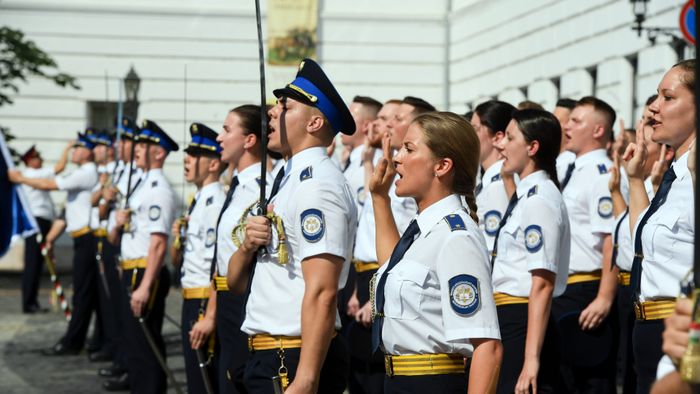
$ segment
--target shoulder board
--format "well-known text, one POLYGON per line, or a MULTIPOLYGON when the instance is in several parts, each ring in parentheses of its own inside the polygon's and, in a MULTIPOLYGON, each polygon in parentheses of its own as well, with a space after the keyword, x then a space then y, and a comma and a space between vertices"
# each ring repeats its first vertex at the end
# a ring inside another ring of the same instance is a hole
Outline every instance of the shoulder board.
POLYGON ((213 202, 214 197, 213 196, 209 196, 211 197, 207 198, 206 202, 206 206, 208 206, 212 204, 213 202))
POLYGON ((151 187, 156 187, 158 186, 158 182, 159 181, 155 180, 151 183, 151 187))
POLYGON ((497 181, 501 179, 501 175, 499 174, 494 175, 491 179, 491 182, 493 182, 497 181))
POLYGON ((450 227, 451 231, 462 230, 466 230, 466 226, 463 220, 459 215, 455 214, 451 214, 446 216, 445 215, 444 219, 450 227))
POLYGON ((598 166, 597 167, 600 174, 606 174, 608 171, 605 164, 598 164, 598 166))
POLYGON ((312 167, 310 166, 301 171, 300 176, 300 181, 304 181, 312 178, 313 176, 312 171, 312 167))
POLYGON ((538 190, 538 185, 534 185, 529 191, 528 190, 527 197, 530 197, 537 194, 538 190))

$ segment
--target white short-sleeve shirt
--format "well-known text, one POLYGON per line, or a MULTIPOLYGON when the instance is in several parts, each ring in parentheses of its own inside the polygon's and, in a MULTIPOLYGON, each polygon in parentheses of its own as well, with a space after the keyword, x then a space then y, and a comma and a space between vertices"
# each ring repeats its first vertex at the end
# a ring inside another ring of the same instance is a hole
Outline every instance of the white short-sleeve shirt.
MULTIPOLYGON (((693 264, 694 241, 694 191, 691 174, 687 167, 689 153, 687 152, 671 165, 676 176, 665 202, 648 220, 642 231, 642 251, 643 255, 640 300, 645 301, 660 298, 676 298, 680 291, 680 282, 691 268, 693 264)), ((640 217, 635 226, 635 233, 641 219, 646 211, 640 213, 640 217)))
POLYGON ((361 212, 362 208, 369 196, 369 191, 365 189, 365 170, 362 161, 362 155, 364 151, 364 145, 360 145, 352 150, 349 157, 350 162, 343 172, 344 175, 355 196, 355 202, 358 209, 358 217, 361 212))
POLYGON ((66 206, 66 231, 70 233, 89 226, 90 222, 92 205, 91 198, 93 188, 98 182, 97 168, 93 162, 87 162, 71 173, 64 176, 59 176, 55 179, 58 190, 68 191, 66 206))
MULTIPOLYGON (((285 174, 278 193, 272 200, 275 213, 282 218, 287 238, 286 242, 290 260, 284 265, 279 263, 278 238, 275 234, 266 254, 258 257, 254 270, 251 292, 246 307, 246 315, 241 330, 250 335, 262 333, 291 336, 301 335, 301 306, 305 288, 302 266, 305 259, 323 254, 328 254, 341 257, 344 261, 338 284, 339 289, 345 286, 357 224, 357 216, 353 193, 339 169, 327 158, 325 147, 314 147, 303 150, 290 158, 286 165, 285 174)), ((336 328, 340 328, 340 319, 336 311, 336 328)))
MULTIPOLYGON (((396 355, 440 353, 459 353, 469 357, 474 350, 469 338, 501 338, 492 288, 490 264, 483 235, 476 224, 466 212, 458 195, 450 195, 431 205, 418 215, 417 220, 420 232, 404 256, 387 275, 385 290, 384 321, 382 331, 382 345, 386 353, 396 355)), ((378 279, 388 267, 388 262, 381 266, 377 273, 378 279)))
POLYGON ((138 185, 135 189, 130 199, 129 204, 131 211, 130 231, 123 234, 121 240, 121 257, 126 260, 147 257, 150 241, 150 234, 157 233, 169 235, 176 215, 176 209, 175 196, 171 186, 163 173, 162 169, 153 169, 144 173, 138 185))
POLYGON ((480 186, 477 186, 476 200, 477 206, 477 214, 479 218, 479 226, 484 234, 489 254, 493 249, 493 245, 500 222, 509 202, 503 182, 500 175, 501 169, 503 164, 503 160, 499 160, 488 168, 484 172, 480 186))
POLYGON ((188 220, 185 246, 183 260, 183 265, 181 269, 181 283, 183 288, 189 288, 208 287, 211 281, 211 267, 216 239, 216 220, 225 200, 225 196, 221 183, 214 182, 200 188, 196 196, 196 201, 188 220))
MULTIPOLYGON (((619 267, 621 271, 631 272, 634 254, 634 248, 630 231, 629 222, 629 217, 628 210, 615 218, 615 225, 613 231, 613 244, 617 249, 617 254, 615 264, 619 267)), ((626 174, 622 173, 621 178, 621 191, 627 203, 629 200, 629 184, 626 174), (627 186, 624 190, 622 187, 626 184, 627 186)), ((645 186, 649 200, 653 199, 654 191, 650 178, 645 181, 645 186)))
POLYGON ((568 214, 560 192, 545 171, 539 170, 522 179, 516 189, 518 201, 505 225, 501 230, 498 240, 498 253, 494 262, 493 273, 493 291, 519 297, 529 297, 532 280, 530 272, 536 269, 543 269, 556 274, 553 297, 560 295, 565 291, 568 275, 570 248, 570 232, 568 214))
POLYGON ((608 185, 611 162, 604 149, 597 149, 579 156, 575 159, 575 168, 569 181, 562 194, 568 211, 571 229, 571 252, 569 270, 569 274, 597 271, 602 268, 602 253, 603 239, 614 230, 614 222, 612 200, 608 185))
MULTIPOLYGON (((237 249, 232 239, 232 231, 235 226, 239 224, 243 212, 259 200, 260 194, 260 179, 261 163, 256 163, 244 169, 237 175, 239 183, 231 198, 231 201, 222 216, 219 225, 217 233, 217 259, 216 263, 217 275, 222 276, 227 276, 229 259, 237 249)), ((269 173, 267 175, 267 183, 266 194, 269 195, 271 186, 273 182, 269 173)))
POLYGON ((576 160, 576 156, 573 152, 565 150, 565 151, 560 152, 556 160, 556 167, 558 180, 560 184, 563 183, 564 178, 565 180, 566 173, 570 164, 576 160))
MULTIPOLYGON (((35 189, 26 185, 21 185, 26 195, 30 210, 33 216, 49 220, 53 220, 55 216, 54 205, 50 195, 50 191, 35 189)), ((22 175, 27 178, 36 179, 55 178, 55 173, 53 168, 47 167, 37 169, 31 168, 26 168, 22 171, 22 175)))

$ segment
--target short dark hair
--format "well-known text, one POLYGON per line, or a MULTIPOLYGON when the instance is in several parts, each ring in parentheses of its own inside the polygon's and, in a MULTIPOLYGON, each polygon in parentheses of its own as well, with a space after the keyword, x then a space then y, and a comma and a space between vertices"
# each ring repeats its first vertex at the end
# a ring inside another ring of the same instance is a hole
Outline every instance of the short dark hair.
POLYGON ((371 111, 371 112, 376 118, 376 115, 382 107, 382 103, 369 96, 362 96, 358 95, 353 98, 353 103, 357 103, 362 105, 371 111))
POLYGON ((497 132, 504 132, 516 109, 513 105, 499 100, 489 100, 477 106, 474 111, 479 117, 481 121, 481 124, 487 126, 491 134, 495 134, 497 132))
POLYGON ((531 109, 544 110, 544 109, 541 104, 535 102, 530 100, 524 100, 518 104, 517 109, 520 110, 527 109, 531 109))
POLYGON ((420 98, 411 96, 406 96, 402 101, 403 104, 407 104, 413 106, 414 108, 413 114, 417 116, 417 115, 428 112, 432 112, 437 111, 435 107, 426 101, 420 98))
POLYGON ((614 109, 606 102, 600 99, 593 96, 585 96, 576 103, 576 107, 589 105, 593 107, 594 111, 598 113, 603 116, 605 122, 604 126, 607 138, 612 140, 613 136, 613 126, 615 122, 616 118, 616 114, 614 109))
POLYGON ((576 105, 576 101, 572 99, 568 98, 560 98, 556 103, 555 107, 560 107, 570 109, 568 110, 573 110, 573 109, 576 105))

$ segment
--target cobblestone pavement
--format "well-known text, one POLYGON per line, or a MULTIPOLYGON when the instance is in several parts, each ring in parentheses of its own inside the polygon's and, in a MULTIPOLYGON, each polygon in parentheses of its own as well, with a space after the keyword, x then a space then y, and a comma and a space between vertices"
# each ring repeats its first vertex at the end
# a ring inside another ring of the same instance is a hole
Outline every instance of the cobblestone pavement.
MULTIPOLYGON (((0 393, 8 394, 43 393, 103 393, 102 386, 103 379, 97 376, 97 369, 110 363, 90 363, 85 352, 75 356, 49 357, 41 355, 41 349, 53 346, 65 331, 67 324, 60 311, 27 315, 21 312, 21 295, 20 286, 21 278, 19 274, 0 273, 0 393)), ((166 319, 164 323, 163 332, 167 346, 168 364, 173 370, 184 391, 185 376, 179 331, 175 325, 166 319)), ((181 297, 177 289, 171 289, 166 304, 167 315, 180 322, 181 297)), ((39 301, 43 307, 49 305, 51 283, 45 275, 42 279, 39 301)), ((71 293, 70 286, 71 277, 64 271, 61 280, 70 297, 71 293)), ((171 387, 169 392, 175 392, 171 387)))

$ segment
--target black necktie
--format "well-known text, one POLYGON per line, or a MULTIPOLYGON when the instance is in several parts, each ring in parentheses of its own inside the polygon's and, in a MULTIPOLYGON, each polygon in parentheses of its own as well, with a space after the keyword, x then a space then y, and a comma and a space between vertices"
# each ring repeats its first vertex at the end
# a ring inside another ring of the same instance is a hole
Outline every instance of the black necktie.
POLYGON ((213 277, 216 269, 217 260, 218 240, 218 231, 221 220, 224 213, 230 204, 234 193, 239 183, 237 176, 233 176, 232 180, 223 205, 217 218, 215 234, 216 236, 216 241, 214 245, 214 252, 211 267, 210 276, 213 277))
POLYGON ((644 226, 648 220, 665 202, 673 182, 677 178, 672 166, 665 172, 660 186, 651 202, 649 207, 641 219, 637 228, 635 239, 635 253, 632 266, 631 279, 631 284, 633 291, 634 302, 637 302, 640 289, 643 257, 642 244, 642 234, 644 226))
POLYGON ((475 190, 475 196, 478 196, 481 192, 483 188, 483 184, 481 181, 477 186, 475 190))
POLYGON ((285 170, 283 166, 278 172, 274 180, 272 189, 269 197, 267 200, 267 205, 278 192, 283 178, 284 178, 285 172, 285 170))
POLYGON ((619 248, 619 232, 622 224, 624 220, 629 214, 629 209, 627 209, 622 216, 616 226, 613 237, 613 248, 611 260, 611 271, 617 264, 617 260, 619 248))
POLYGON ((348 158, 344 167, 343 172, 346 172, 350 166, 351 162, 351 156, 348 156, 348 158))
POLYGON ((403 234, 391 255, 387 268, 383 273, 378 282, 375 294, 375 308, 376 314, 374 322, 372 324, 372 347, 373 353, 377 351, 381 342, 381 338, 383 322, 383 316, 385 299, 384 290, 389 271, 401 260, 406 252, 414 241, 415 237, 420 231, 417 221, 414 219, 403 234))
POLYGON ((517 192, 514 192, 510 200, 506 210, 500 222, 499 227, 496 233, 494 240, 493 249, 491 257, 491 265, 492 271, 497 254, 498 240, 501 230, 506 224, 509 217, 511 215, 514 208, 517 204, 518 200, 517 192))
POLYGON ((565 186, 566 187, 570 180, 572 175, 575 168, 575 162, 573 162, 568 166, 564 180, 562 181, 560 190, 564 191, 565 186))
POLYGON ((197 197, 195 196, 190 203, 189 207, 188 208, 187 215, 190 216, 195 206, 197 201, 197 197))

